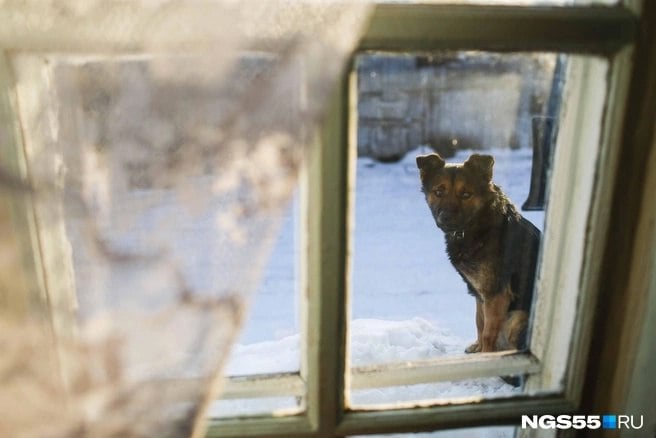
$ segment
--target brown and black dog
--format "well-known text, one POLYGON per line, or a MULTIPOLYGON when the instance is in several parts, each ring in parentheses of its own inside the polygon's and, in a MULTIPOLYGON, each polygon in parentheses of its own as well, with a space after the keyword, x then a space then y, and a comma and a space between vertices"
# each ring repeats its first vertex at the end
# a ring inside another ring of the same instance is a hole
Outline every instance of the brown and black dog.
POLYGON ((478 339, 466 349, 466 353, 489 352, 512 349, 522 350, 526 348, 528 319, 532 302, 535 275, 541 235, 539 230, 521 215, 500 188, 492 182, 494 160, 492 156, 473 154, 462 164, 447 164, 437 153, 416 157, 422 185, 422 190, 437 225, 445 234, 448 257, 467 285, 469 291, 476 299, 476 322, 478 339))

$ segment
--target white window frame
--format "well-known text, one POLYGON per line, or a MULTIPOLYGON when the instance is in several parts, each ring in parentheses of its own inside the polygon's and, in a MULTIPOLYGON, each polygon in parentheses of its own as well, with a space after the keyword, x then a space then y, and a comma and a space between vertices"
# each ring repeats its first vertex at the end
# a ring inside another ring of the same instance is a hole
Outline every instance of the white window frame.
MULTIPOLYGON (((225 397, 292 395, 303 397, 305 409, 293 415, 211 420, 208 436, 328 436, 430 430, 452 427, 516 423, 520 414, 572 412, 579 407, 594 315, 591 311, 578 312, 574 326, 559 327, 551 316, 564 311, 556 308, 563 296, 543 294, 537 315, 546 315, 544 322, 536 321, 531 355, 501 353, 483 354, 468 358, 453 373, 453 358, 348 370, 347 353, 349 267, 354 181, 354 76, 349 68, 332 100, 303 179, 302 247, 305 253, 302 286, 303 341, 301 373, 230 379, 226 385, 225 397), (501 399, 449 404, 433 403, 390 409, 350 409, 344 396, 349 388, 367 388, 396 382, 404 384, 453 379, 459 376, 475 377, 526 372, 538 377, 529 380, 528 394, 501 399), (556 344, 561 337, 571 337, 573 343, 556 344)), ((558 147, 541 276, 541 288, 561 293, 578 289, 578 309, 596 306, 601 267, 599 254, 604 252, 609 221, 603 210, 612 202, 626 95, 632 70, 633 42, 639 27, 640 3, 627 1, 621 7, 546 7, 384 4, 376 6, 368 31, 360 44, 360 50, 407 51, 437 50, 552 51, 605 57, 608 61, 608 76, 596 61, 575 62, 571 74, 587 78, 589 87, 605 83, 606 105, 584 99, 593 95, 582 90, 569 114, 581 114, 582 119, 571 118, 560 130, 558 144, 576 144, 577 148, 558 147), (560 214, 569 203, 558 184, 576 188, 590 208, 560 214), (557 231, 574 226, 580 239, 569 239, 557 231), (545 273, 562 272, 557 281, 545 273), (588 110, 604 107, 603 115, 588 110)), ((0 10, 0 22, 9 23, 0 33, 0 104, 3 127, 13 134, 1 151, 21 178, 28 180, 29 154, 38 152, 39 143, 22 138, 30 123, 20 116, 16 93, 10 53, 136 53, 151 48, 172 53, 190 47, 205 47, 212 42, 211 35, 179 35, 163 27, 153 34, 166 38, 137 47, 122 39, 124 33, 103 25, 103 16, 92 29, 70 18, 40 29, 29 25, 45 18, 38 7, 13 5, 0 10), (6 18, 13 13, 24 13, 29 19, 20 22, 6 18)), ((25 276, 37 285, 28 290, 50 315, 55 336, 67 336, 73 328, 52 309, 73 308, 72 285, 66 266, 62 275, 62 260, 70 259, 63 222, 40 222, 38 208, 21 204, 18 208, 28 220, 23 241, 29 241, 34 265, 25 276)), ((176 14, 183 8, 198 12, 198 7, 179 4, 167 13, 176 14)), ((43 84, 42 70, 35 67, 32 84, 43 84)), ((135 24, 147 16, 132 17, 135 24)), ((47 93, 42 90, 33 95, 42 97, 47 93)))

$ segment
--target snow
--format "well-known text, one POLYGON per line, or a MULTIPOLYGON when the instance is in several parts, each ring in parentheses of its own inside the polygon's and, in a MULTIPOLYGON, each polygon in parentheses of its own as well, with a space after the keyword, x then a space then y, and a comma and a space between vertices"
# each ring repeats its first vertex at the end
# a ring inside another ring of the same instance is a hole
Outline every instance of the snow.
POLYGON ((352 364, 361 365, 396 362, 400 360, 423 359, 437 355, 460 354, 459 339, 451 335, 448 330, 441 329, 423 318, 415 317, 407 320, 361 319, 352 320, 350 328, 351 332, 350 347, 352 364))
MULTIPOLYGON (((399 163, 385 164, 361 157, 357 162, 353 270, 351 293, 350 354, 352 366, 385 363, 460 354, 475 339, 474 300, 466 291, 466 286, 446 257, 443 233, 436 228, 421 191, 414 157, 431 151, 420 148, 410 152, 399 163)), ((296 286, 298 249, 296 231, 298 227, 298 209, 294 203, 283 226, 261 286, 251 306, 249 320, 232 355, 226 374, 238 375, 299 370, 300 342, 296 286)), ((468 396, 499 396, 518 391, 496 378, 352 391, 350 401, 355 404, 373 404, 468 396)), ((519 207, 527 197, 530 178, 532 151, 528 149, 499 149, 488 152, 495 157, 494 180, 519 207)), ((254 405, 248 401, 218 402, 215 409, 223 415, 237 409, 252 411, 254 405)), ((521 212, 539 228, 543 228, 544 211, 521 212)), ((289 399, 269 399, 269 403, 258 401, 260 408, 269 409, 290 403, 289 399)), ((483 436, 510 436, 508 429, 476 429, 483 436)), ((460 151, 450 162, 463 162, 473 151, 460 151)))

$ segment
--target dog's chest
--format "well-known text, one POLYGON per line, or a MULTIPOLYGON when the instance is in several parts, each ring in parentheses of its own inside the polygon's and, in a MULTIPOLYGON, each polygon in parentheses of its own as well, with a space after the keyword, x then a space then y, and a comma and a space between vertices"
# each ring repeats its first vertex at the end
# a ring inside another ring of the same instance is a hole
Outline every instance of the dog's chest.
POLYGON ((492 287, 495 277, 495 271, 492 263, 487 262, 471 263, 464 263, 462 262, 455 265, 456 268, 467 281, 482 298, 492 293, 493 293, 492 287))
POLYGON ((475 250, 455 244, 447 246, 447 251, 450 259, 455 268, 481 297, 493 293, 492 289, 495 282, 495 266, 494 261, 487 256, 486 251, 481 251, 482 247, 475 248, 475 250))

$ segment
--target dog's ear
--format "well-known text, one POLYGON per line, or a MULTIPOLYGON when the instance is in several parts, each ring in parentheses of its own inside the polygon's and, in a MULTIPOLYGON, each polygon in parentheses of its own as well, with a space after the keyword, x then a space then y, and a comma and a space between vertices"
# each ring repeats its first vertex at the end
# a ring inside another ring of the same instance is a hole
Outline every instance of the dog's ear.
POLYGON ((445 165, 445 161, 439 154, 433 153, 432 154, 417 156, 416 159, 417 166, 420 171, 420 177, 423 182, 428 172, 433 171, 441 170, 445 165))
POLYGON ((493 156, 487 155, 473 154, 465 161, 464 166, 465 167, 472 170, 478 174, 482 175, 487 181, 492 181, 494 160, 493 156))

